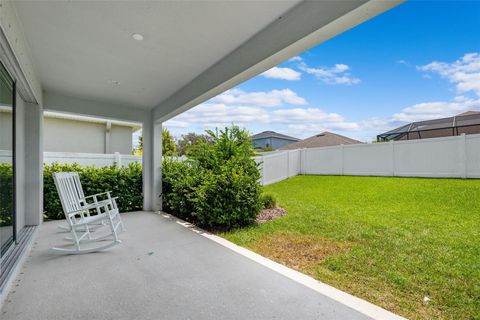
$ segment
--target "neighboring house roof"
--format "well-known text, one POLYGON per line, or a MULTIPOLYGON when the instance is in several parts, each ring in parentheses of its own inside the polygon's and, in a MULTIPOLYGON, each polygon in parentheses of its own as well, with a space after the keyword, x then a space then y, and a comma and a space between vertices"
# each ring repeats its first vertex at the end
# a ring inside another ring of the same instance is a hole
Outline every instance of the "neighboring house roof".
POLYGON ((396 140, 401 138, 408 133, 417 132, 430 131, 434 130, 449 129, 463 127, 480 126, 480 112, 476 111, 468 111, 452 117, 436 119, 414 122, 407 124, 381 134, 377 136, 377 140, 389 140, 391 139, 396 140))
POLYGON ((64 119, 83 122, 102 123, 107 124, 105 123, 110 123, 113 125, 131 127, 132 131, 136 131, 142 128, 141 123, 122 121, 105 119, 96 117, 76 115, 56 112, 45 111, 43 115, 47 118, 53 118, 64 119))
POLYGON ((324 132, 305 139, 288 145, 284 147, 280 148, 280 150, 287 150, 307 148, 312 148, 333 146, 340 145, 359 144, 363 143, 363 142, 347 137, 337 134, 325 131, 327 132, 324 132))
POLYGON ((480 115, 480 112, 478 111, 468 111, 461 113, 456 116, 474 115, 480 115))
POLYGON ((252 140, 255 140, 269 138, 277 138, 287 140, 295 141, 299 141, 300 139, 289 136, 272 131, 266 131, 259 133, 252 136, 251 137, 252 140))

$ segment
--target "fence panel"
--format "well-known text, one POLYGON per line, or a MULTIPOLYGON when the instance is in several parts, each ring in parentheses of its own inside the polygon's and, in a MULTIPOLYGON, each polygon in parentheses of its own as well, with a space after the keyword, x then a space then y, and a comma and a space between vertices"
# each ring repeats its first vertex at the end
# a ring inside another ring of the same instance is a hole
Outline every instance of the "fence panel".
POLYGON ((338 146, 336 147, 332 147, 316 148, 306 149, 304 153, 305 158, 302 162, 304 166, 302 172, 305 174, 316 174, 335 175, 339 175, 343 174, 342 146, 338 146))
POLYGON ((480 178, 480 135, 467 135, 466 138, 465 155, 466 153, 466 173, 467 177, 476 178, 480 178))
POLYGON ((463 151, 464 138, 460 137, 450 137, 430 139, 404 141, 394 142, 395 168, 395 175, 400 176, 437 177, 462 177, 463 172, 462 168, 465 163, 463 151))
POLYGON ((277 182, 288 178, 289 169, 288 162, 288 152, 283 152, 277 154, 265 156, 262 157, 263 165, 262 169, 263 183, 265 185, 277 182))
POLYGON ((288 177, 296 176, 297 175, 301 173, 301 151, 299 150, 293 150, 291 151, 287 151, 288 157, 288 177))
POLYGON ((350 145, 296 150, 280 152, 273 154, 257 157, 256 162, 263 163, 262 170, 262 181, 264 185, 280 181, 298 174, 329 175, 356 175, 389 176, 440 177, 480 178, 480 134, 428 139, 390 142, 386 143, 350 145))
POLYGON ((393 175, 393 166, 392 143, 380 143, 378 144, 367 144, 349 145, 343 146, 343 175, 369 175, 384 176, 393 175))

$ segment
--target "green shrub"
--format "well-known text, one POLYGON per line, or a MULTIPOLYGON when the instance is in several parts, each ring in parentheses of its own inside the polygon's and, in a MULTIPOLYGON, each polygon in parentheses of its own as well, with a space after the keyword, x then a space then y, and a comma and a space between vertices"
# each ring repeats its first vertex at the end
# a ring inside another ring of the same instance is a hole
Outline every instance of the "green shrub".
POLYGON ((10 225, 14 222, 12 220, 13 202, 13 174, 12 165, 8 163, 1 163, 0 166, 0 226, 10 225))
POLYGON ((143 202, 142 187, 142 168, 140 163, 133 163, 126 167, 116 168, 115 166, 105 167, 83 166, 76 164, 61 164, 55 163, 50 165, 44 165, 44 215, 46 219, 64 219, 64 215, 52 175, 55 172, 74 171, 79 173, 83 190, 86 196, 107 191, 112 191, 112 196, 118 196, 117 203, 121 212, 141 210, 143 202))
POLYGON ((201 175, 200 168, 195 168, 192 163, 176 161, 167 157, 163 160, 162 173, 162 186, 163 206, 164 210, 182 219, 192 222, 192 213, 195 209, 196 195, 196 191, 201 183, 201 175))
POLYGON ((263 193, 261 197, 261 201, 264 209, 271 209, 276 207, 277 202, 275 196, 271 194, 267 194, 263 193))
POLYGON ((189 160, 182 162, 176 162, 166 159, 163 163, 163 197, 165 210, 181 218, 208 229, 226 230, 246 226, 253 223, 262 205, 260 200, 261 186, 258 181, 260 177, 257 165, 251 158, 253 151, 248 132, 233 126, 216 132, 206 131, 214 143, 209 143, 202 141, 190 148, 188 154, 189 160))

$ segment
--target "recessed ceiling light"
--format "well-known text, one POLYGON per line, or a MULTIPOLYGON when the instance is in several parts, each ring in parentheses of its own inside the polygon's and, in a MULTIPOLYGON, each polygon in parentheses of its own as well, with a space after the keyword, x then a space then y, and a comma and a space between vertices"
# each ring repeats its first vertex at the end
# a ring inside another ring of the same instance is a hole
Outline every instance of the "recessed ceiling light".
POLYGON ((136 33, 132 35, 132 38, 138 41, 142 41, 144 39, 143 35, 139 34, 140 33, 136 33))

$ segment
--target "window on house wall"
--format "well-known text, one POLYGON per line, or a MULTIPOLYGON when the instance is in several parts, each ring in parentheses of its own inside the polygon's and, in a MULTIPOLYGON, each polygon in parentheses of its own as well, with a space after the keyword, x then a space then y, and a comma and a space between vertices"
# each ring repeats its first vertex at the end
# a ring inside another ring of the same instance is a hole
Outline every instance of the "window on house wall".
POLYGON ((14 162, 15 156, 14 143, 15 139, 14 132, 15 110, 14 95, 14 82, 7 72, 4 67, 0 64, 0 257, 3 258, 12 246, 15 240, 15 181, 14 177, 15 169, 14 162))

